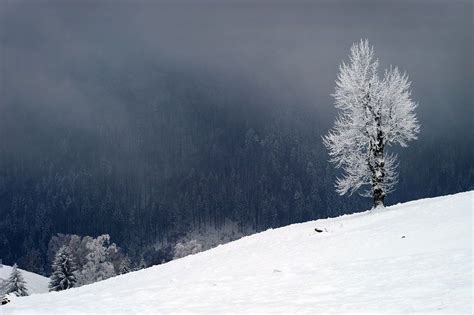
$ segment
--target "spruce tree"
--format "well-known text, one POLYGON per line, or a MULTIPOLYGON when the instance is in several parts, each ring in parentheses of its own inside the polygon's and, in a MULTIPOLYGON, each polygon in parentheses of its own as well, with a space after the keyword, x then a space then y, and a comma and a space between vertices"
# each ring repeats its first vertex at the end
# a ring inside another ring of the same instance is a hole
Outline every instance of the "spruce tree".
POLYGON ((130 272, 132 268, 131 267, 131 262, 128 256, 125 256, 120 263, 119 270, 119 274, 125 274, 130 272))
POLYGON ((29 295, 28 291, 26 287, 26 282, 23 277, 21 273, 18 269, 16 262, 13 267, 10 275, 7 281, 6 286, 5 294, 14 294, 17 296, 27 296, 29 295))
POLYGON ((68 289, 73 287, 77 281, 75 274, 77 268, 72 255, 71 251, 68 246, 62 246, 58 251, 55 257, 55 259, 52 265, 52 274, 50 278, 49 289, 51 291, 59 291, 68 289))
POLYGON ((147 266, 145 261, 143 257, 142 257, 139 264, 138 269, 138 270, 145 269, 147 266))

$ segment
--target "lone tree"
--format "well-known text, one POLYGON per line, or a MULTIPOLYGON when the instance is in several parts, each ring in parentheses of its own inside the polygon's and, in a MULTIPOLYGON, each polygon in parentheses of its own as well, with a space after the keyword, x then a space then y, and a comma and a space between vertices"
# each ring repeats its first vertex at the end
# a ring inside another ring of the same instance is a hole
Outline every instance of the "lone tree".
POLYGON ((17 266, 16 262, 13 267, 10 275, 6 283, 5 294, 14 294, 19 297, 22 296, 27 296, 29 295, 28 291, 26 287, 26 282, 23 277, 23 276, 17 267, 17 266))
POLYGON ((335 99, 335 107, 340 111, 333 127, 323 139, 331 157, 330 161, 338 168, 342 168, 342 175, 336 181, 336 188, 339 195, 351 194, 361 189, 360 195, 373 198, 373 207, 384 207, 384 197, 393 190, 398 178, 397 167, 397 156, 393 154, 387 154, 386 148, 394 144, 406 147, 409 141, 416 139, 420 127, 414 110, 418 106, 411 100, 410 83, 407 74, 401 73, 396 67, 385 70, 383 80, 378 77, 378 61, 374 56, 374 52, 367 39, 352 45, 349 64, 342 63, 336 83, 336 89, 333 95, 335 99))
POLYGON ((58 251, 55 257, 55 259, 52 265, 52 274, 50 278, 49 289, 51 291, 59 291, 68 289, 74 287, 77 281, 75 274, 77 268, 75 262, 74 264, 73 256, 69 247, 67 246, 62 246, 58 251))

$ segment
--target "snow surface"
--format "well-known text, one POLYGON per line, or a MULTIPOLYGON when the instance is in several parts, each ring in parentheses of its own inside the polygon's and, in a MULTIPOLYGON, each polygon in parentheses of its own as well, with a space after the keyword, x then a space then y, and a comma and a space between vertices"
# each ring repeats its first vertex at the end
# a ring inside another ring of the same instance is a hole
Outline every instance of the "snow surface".
POLYGON ((216 248, 164 264, 67 291, 42 294, 16 299, 2 308, 5 314, 28 313, 91 313, 112 314, 185 312, 190 313, 282 313, 389 312, 462 313, 471 314, 473 310, 473 272, 472 268, 473 212, 474 191, 454 195, 405 203, 384 209, 293 225, 249 236, 216 248), (320 234, 313 230, 317 227, 326 231, 320 234))
MULTIPOLYGON (((22 274, 26 282, 26 286, 28 290, 29 294, 44 293, 49 291, 48 286, 49 278, 42 276, 38 274, 26 271, 19 268, 18 269, 22 274)), ((0 283, 8 279, 12 271, 12 267, 7 265, 3 265, 0 268, 0 283)), ((0 313, 1 315, 1 308, 0 313)))

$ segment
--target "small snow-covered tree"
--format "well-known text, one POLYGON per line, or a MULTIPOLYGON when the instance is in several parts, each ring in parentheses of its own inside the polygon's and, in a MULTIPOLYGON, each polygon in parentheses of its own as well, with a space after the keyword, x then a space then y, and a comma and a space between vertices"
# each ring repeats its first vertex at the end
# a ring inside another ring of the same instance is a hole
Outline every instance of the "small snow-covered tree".
POLYGON ((142 257, 136 269, 137 270, 139 270, 147 268, 147 265, 143 257, 142 257))
POLYGON ((57 251, 55 259, 52 265, 52 274, 50 278, 49 287, 49 291, 59 291, 68 289, 74 287, 77 281, 75 273, 77 271, 77 267, 74 261, 73 256, 69 247, 67 246, 63 246, 57 251))
POLYGON ((129 259, 128 255, 125 255, 121 261, 119 267, 119 274, 124 274, 128 273, 133 270, 132 269, 130 258, 129 259))
POLYGON ((19 297, 22 296, 27 296, 29 295, 28 291, 26 287, 26 282, 23 277, 21 273, 18 269, 16 262, 13 267, 10 275, 6 282, 5 290, 4 294, 13 294, 19 297))
POLYGON ((184 257, 190 255, 195 254, 202 251, 202 245, 200 244, 195 240, 189 240, 191 241, 179 242, 177 243, 174 248, 174 255, 173 259, 176 259, 184 257))
POLYGON ((396 154, 387 154, 386 147, 396 144, 406 147, 408 142, 417 138, 419 127, 415 112, 416 104, 411 100, 410 83, 406 74, 402 74, 396 67, 386 70, 382 80, 378 75, 378 61, 375 57, 373 49, 367 40, 362 40, 352 46, 349 64, 342 63, 336 84, 336 89, 333 95, 335 99, 335 107, 340 110, 334 126, 323 139, 324 143, 335 166, 342 169, 342 176, 336 179, 336 188, 339 195, 351 194, 362 188, 361 195, 373 198, 374 207, 384 206, 384 197, 393 190, 398 179, 396 154))

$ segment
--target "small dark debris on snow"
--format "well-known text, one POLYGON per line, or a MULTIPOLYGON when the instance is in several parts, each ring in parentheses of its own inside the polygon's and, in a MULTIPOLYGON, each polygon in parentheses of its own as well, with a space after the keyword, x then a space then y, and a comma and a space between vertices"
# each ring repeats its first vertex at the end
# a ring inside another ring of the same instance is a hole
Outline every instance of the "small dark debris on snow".
POLYGON ((402 238, 406 238, 404 234, 401 238, 404 239, 402 238))
POLYGON ((316 228, 315 227, 315 231, 319 233, 323 232, 323 230, 316 228))
POLYGON ((279 273, 283 271, 276 269, 275 269, 274 268, 273 273, 279 273))

